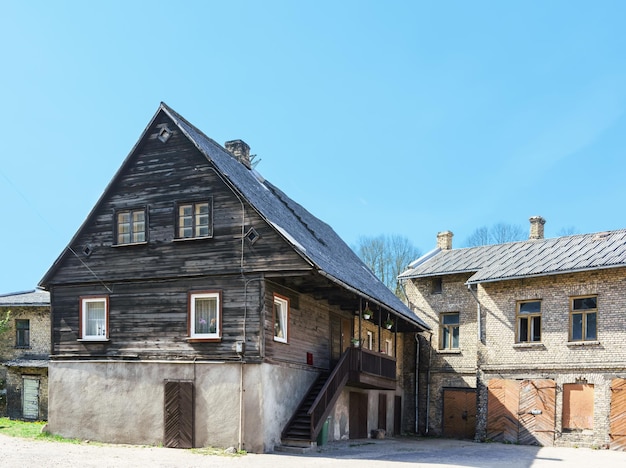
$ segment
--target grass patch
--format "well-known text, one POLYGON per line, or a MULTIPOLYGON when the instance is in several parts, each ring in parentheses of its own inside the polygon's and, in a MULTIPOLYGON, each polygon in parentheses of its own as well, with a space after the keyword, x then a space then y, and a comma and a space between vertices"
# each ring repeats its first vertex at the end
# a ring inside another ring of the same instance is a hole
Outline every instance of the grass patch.
POLYGON ((8 418, 0 418, 0 433, 6 436, 24 438, 34 440, 46 440, 56 442, 61 442, 77 444, 82 442, 78 439, 67 439, 57 435, 53 435, 46 432, 42 432, 42 428, 47 423, 44 421, 39 421, 29 422, 17 420, 12 420, 8 418))

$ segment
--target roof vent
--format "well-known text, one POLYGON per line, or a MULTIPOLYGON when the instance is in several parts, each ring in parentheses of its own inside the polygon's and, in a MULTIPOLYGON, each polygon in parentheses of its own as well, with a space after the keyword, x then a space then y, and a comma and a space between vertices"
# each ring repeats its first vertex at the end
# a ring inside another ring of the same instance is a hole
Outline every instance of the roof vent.
POLYGON ((171 137, 172 133, 169 129, 165 123, 159 131, 157 137, 162 143, 166 143, 169 139, 171 137))

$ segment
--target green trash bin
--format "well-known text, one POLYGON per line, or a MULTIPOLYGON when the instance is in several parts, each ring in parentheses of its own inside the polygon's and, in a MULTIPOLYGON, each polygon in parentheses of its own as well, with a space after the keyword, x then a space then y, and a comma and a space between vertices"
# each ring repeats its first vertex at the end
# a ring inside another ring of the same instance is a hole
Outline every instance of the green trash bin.
POLYGON ((317 445, 319 446, 323 446, 327 444, 328 440, 328 436, 330 420, 332 418, 328 417, 326 421, 324 422, 321 430, 317 438, 317 445))

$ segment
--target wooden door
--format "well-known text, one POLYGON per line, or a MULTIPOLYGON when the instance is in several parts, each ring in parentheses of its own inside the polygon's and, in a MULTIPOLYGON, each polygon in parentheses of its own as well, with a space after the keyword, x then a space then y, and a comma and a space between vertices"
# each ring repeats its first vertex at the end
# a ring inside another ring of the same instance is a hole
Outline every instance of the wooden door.
POLYGON ((331 315, 330 320, 330 338, 331 336, 330 343, 331 347, 330 356, 331 368, 333 368, 339 360, 344 351, 351 345, 352 329, 350 320, 336 315, 331 315))
POLYGON ((394 435, 400 435, 402 431, 402 397, 395 395, 394 398, 394 435))
POLYGON ((382 429, 387 430, 387 395, 380 392, 378 402, 378 429, 382 429))
POLYGON ((611 392, 610 423, 610 449, 615 450, 626 451, 626 379, 621 379, 617 378, 612 381, 610 386, 611 392))
POLYGON ((37 420, 39 417, 39 387, 40 381, 38 377, 25 376, 23 377, 22 396, 22 418, 30 420, 37 420))
POLYGON ((443 389, 443 435, 447 437, 465 439, 473 439, 475 435, 476 417, 476 393, 475 389, 467 388, 469 389, 443 389))
POLYGON ((367 438, 368 434, 367 426, 368 412, 368 395, 364 393, 350 392, 349 403, 349 433, 350 439, 354 439, 367 438))
POLYGON ((527 445, 535 445, 550 446, 554 445, 556 405, 556 385, 553 380, 543 379, 522 381, 498 379, 492 379, 488 385, 487 430, 487 438, 494 441, 527 445))
POLYGON ((519 424, 517 416, 519 404, 519 382, 510 380, 498 379, 489 380, 488 389, 487 426, 487 438, 494 441, 512 443, 517 443, 518 438, 519 424))
POLYGON ((164 428, 164 446, 172 448, 192 448, 194 444, 194 401, 193 382, 185 381, 165 381, 164 398, 165 413, 164 428))
POLYGON ((554 446, 556 402, 556 385, 554 381, 546 379, 521 381, 520 390, 518 414, 519 418, 519 430, 518 443, 524 445, 554 446))

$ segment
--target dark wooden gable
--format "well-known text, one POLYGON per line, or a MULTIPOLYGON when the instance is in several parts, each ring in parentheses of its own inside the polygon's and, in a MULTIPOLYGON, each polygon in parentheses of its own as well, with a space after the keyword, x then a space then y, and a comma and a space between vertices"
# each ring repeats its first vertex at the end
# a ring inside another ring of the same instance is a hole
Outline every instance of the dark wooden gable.
POLYGON ((165 113, 160 111, 113 180, 98 203, 69 246, 42 282, 48 284, 125 281, 143 279, 236 273, 241 271, 288 270, 310 269, 309 264, 265 222, 253 208, 226 183, 213 165, 180 131, 165 113), (209 199, 213 202, 213 237, 208 240, 175 241, 176 203, 209 199), (141 245, 115 246, 115 210, 131 209, 147 207, 147 241, 141 245), (253 227, 258 238, 254 243, 241 237, 253 227), (158 136, 164 129, 171 134, 165 143, 158 136))

